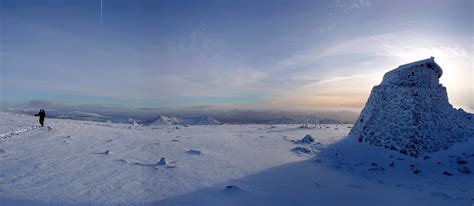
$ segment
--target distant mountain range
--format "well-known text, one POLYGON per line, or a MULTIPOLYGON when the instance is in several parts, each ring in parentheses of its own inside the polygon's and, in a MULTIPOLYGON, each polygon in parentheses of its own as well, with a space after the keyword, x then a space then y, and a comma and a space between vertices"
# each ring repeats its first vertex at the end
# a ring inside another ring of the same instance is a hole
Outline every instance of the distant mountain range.
POLYGON ((0 110, 2 111, 32 115, 38 112, 41 108, 46 110, 47 118, 71 119, 103 122, 107 121, 121 123, 134 123, 145 125, 158 120, 156 123, 164 124, 167 122, 179 122, 175 124, 186 124, 190 125, 203 124, 301 124, 308 117, 320 119, 321 123, 326 124, 353 123, 358 117, 358 113, 347 111, 290 111, 268 110, 234 109, 230 110, 220 109, 215 109, 211 107, 200 107, 178 108, 174 109, 170 108, 132 108, 114 105, 110 106, 96 105, 76 105, 52 101, 38 100, 24 103, 9 104, 0 102, 0 110))
POLYGON ((222 123, 211 117, 206 117, 186 118, 182 118, 167 116, 160 115, 154 120, 147 125, 153 126, 151 125, 218 125, 222 123))

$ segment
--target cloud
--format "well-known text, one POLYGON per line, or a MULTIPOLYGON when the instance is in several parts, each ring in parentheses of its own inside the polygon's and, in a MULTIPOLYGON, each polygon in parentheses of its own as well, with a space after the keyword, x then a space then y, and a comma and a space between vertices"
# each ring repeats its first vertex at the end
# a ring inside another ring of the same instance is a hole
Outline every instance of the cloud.
POLYGON ((288 80, 290 86, 282 89, 283 91, 273 97, 269 102, 284 102, 289 105, 306 106, 311 105, 319 107, 332 107, 336 105, 347 107, 362 107, 372 87, 380 83, 384 73, 403 64, 433 56, 445 71, 440 81, 447 87, 450 100, 454 105, 461 105, 468 110, 473 101, 473 64, 472 59, 473 49, 468 42, 471 37, 461 36, 453 36, 449 38, 442 36, 437 36, 422 32, 406 31, 381 33, 359 37, 337 42, 322 48, 318 47, 311 48, 282 60, 274 66, 281 72, 291 74, 288 80))
MULTIPOLYGON (((451 58, 470 58, 473 52, 473 48, 469 43, 471 37, 461 36, 452 36, 452 38, 447 38, 433 35, 426 33, 407 30, 395 32, 381 33, 359 37, 337 42, 323 47, 316 45, 298 53, 281 60, 276 66, 277 69, 288 70, 305 67, 313 65, 318 65, 323 61, 331 58, 333 64, 340 62, 344 62, 346 57, 362 57, 357 60, 370 61, 376 61, 382 57, 386 57, 391 59, 385 59, 387 64, 383 65, 396 64, 401 64, 412 61, 433 56, 442 58, 446 57, 451 58)), ((360 61, 352 61, 351 64, 356 63, 360 61)))
POLYGON ((431 35, 427 33, 408 31, 399 31, 397 32, 376 34, 352 39, 339 43, 324 51, 323 56, 331 56, 353 54, 366 54, 378 56, 383 56, 400 57, 404 58, 416 55, 416 58, 420 58, 420 54, 426 54, 428 58, 430 55, 459 57, 464 58, 469 57, 472 50, 469 46, 459 41, 452 40, 458 38, 449 38, 449 39, 431 35))
POLYGON ((28 101, 27 104, 28 106, 37 107, 48 107, 60 105, 64 105, 66 103, 62 101, 52 100, 30 100, 32 101, 28 101))
POLYGON ((243 94, 256 93, 262 92, 258 88, 262 85, 264 80, 267 76, 266 73, 247 67, 237 67, 233 69, 228 68, 222 71, 206 72, 199 74, 185 74, 181 73, 177 74, 161 75, 155 75, 152 77, 147 77, 147 84, 145 84, 146 92, 152 96, 150 97, 163 96, 200 97, 225 97, 238 96, 243 94), (160 88, 159 90, 155 90, 155 88, 160 88))
POLYGON ((155 66, 163 68, 156 70, 147 70, 144 79, 143 88, 145 92, 145 98, 152 98, 161 99, 175 96, 182 97, 235 97, 246 95, 260 94, 263 83, 268 76, 266 72, 259 68, 247 62, 243 56, 231 48, 223 41, 210 35, 205 29, 197 29, 175 45, 171 45, 169 51, 161 56, 169 56, 169 59, 164 59, 160 62, 156 62, 155 66))
POLYGON ((358 9, 364 8, 368 8, 374 5, 374 3, 370 0, 337 0, 336 3, 336 4, 339 8, 343 9, 343 11, 347 12, 358 9))
POLYGON ((315 78, 312 82, 302 86, 302 88, 315 87, 323 85, 338 83, 345 82, 352 82, 359 79, 372 79, 375 77, 379 77, 382 75, 378 74, 360 74, 356 75, 338 76, 330 76, 315 78))

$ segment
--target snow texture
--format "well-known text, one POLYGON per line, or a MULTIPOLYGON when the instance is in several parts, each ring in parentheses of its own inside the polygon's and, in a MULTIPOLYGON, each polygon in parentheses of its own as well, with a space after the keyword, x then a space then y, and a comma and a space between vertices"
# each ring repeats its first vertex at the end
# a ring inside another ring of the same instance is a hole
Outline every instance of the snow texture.
POLYGON ((37 117, 0 112, 0 205, 58 205, 164 205, 168 206, 195 205, 270 205, 275 206, 298 205, 373 205, 396 206, 402 205, 433 206, 459 206, 472 205, 474 198, 473 154, 474 139, 422 158, 412 158, 394 151, 359 143, 356 138, 345 138, 350 130, 350 125, 325 125, 321 128, 301 129, 296 125, 202 125, 176 128, 176 125, 153 127, 136 127, 129 124, 53 119, 45 119, 55 129, 49 130, 45 127, 37 127, 37 117), (316 138, 314 142, 304 144, 300 141, 306 134, 316 138))
POLYGON ((365 142, 371 145, 379 146, 415 157, 419 157, 425 154, 447 149, 456 143, 465 141, 474 136, 474 129, 472 125, 472 115, 465 112, 461 109, 457 110, 449 103, 445 87, 438 82, 443 73, 441 67, 434 61, 434 57, 400 66, 396 69, 386 73, 381 84, 373 88, 365 107, 349 135, 356 138, 361 142, 365 142))

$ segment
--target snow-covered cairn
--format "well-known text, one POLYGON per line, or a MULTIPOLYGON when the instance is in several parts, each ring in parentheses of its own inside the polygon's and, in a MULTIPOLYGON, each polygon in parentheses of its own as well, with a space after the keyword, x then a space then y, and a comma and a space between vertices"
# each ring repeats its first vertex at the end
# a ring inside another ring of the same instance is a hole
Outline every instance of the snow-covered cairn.
POLYGON ((350 136, 355 137, 359 141, 397 151, 414 157, 418 157, 428 153, 446 149, 458 142, 462 142, 474 136, 474 130, 466 126, 472 121, 472 114, 466 113, 461 109, 457 110, 449 103, 445 87, 438 82, 443 72, 440 66, 436 64, 433 56, 431 58, 399 66, 395 69, 386 73, 381 84, 373 87, 369 98, 359 118, 350 132, 350 136))

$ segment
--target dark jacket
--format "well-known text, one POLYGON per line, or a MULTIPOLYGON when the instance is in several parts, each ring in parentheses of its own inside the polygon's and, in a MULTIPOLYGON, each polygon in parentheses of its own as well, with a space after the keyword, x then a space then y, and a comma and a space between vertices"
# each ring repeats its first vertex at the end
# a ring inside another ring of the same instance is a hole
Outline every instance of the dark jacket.
POLYGON ((35 114, 35 116, 39 116, 40 119, 44 119, 46 117, 45 110, 42 109, 38 112, 40 113, 35 114))

